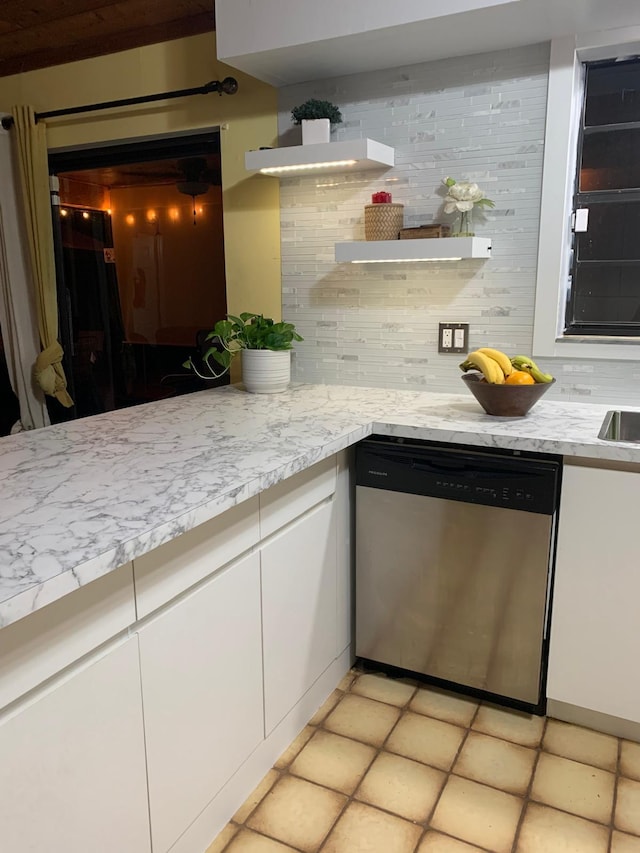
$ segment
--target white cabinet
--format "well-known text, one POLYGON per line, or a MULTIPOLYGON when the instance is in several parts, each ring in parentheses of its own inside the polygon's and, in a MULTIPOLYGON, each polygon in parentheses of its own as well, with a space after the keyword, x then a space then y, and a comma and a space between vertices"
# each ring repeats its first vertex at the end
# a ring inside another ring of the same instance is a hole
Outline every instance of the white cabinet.
POLYGON ((332 456, 315 464, 310 468, 296 474, 272 486, 259 496, 260 518, 260 538, 264 539, 302 515, 307 511, 335 493, 337 480, 336 456, 332 456))
POLYGON ((134 560, 134 568, 136 599, 138 618, 148 615, 161 606, 212 574, 218 569, 258 543, 260 536, 259 511, 259 500, 257 496, 247 500, 134 560))
POLYGON ((154 853, 164 853, 195 819, 263 738, 263 722, 259 554, 253 553, 232 564, 142 628, 139 635, 149 782, 150 812, 154 853))
POLYGON ((640 493, 640 477, 637 472, 564 465, 553 609, 547 694, 550 699, 620 718, 640 722, 640 680, 637 675, 640 652, 639 604, 640 600, 640 572, 638 568, 638 500, 640 493))
POLYGON ((0 709, 7 705, 125 630, 136 621, 132 564, 128 563, 24 618, 2 629, 0 644, 0 709))
POLYGON ((337 479, 335 503, 337 560, 336 567, 337 605, 336 645, 335 652, 337 657, 350 645, 354 623, 353 614, 354 601, 352 596, 354 579, 353 574, 352 509, 352 496, 354 488, 351 472, 351 454, 346 451, 337 454, 337 479))
POLYGON ((322 504, 278 534, 261 549, 265 713, 265 732, 267 736, 336 657, 336 640, 337 618, 335 501, 329 501, 322 504))
POLYGON ((63 680, 0 723, 0 847, 8 853, 142 853, 150 850, 150 846, 137 640, 132 638, 63 680))

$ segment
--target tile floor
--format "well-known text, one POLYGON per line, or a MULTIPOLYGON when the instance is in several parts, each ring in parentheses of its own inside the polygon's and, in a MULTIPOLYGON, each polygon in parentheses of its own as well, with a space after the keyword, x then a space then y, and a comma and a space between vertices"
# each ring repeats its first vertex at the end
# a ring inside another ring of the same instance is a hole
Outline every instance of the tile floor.
POLYGON ((640 853, 640 745, 554 720, 532 717, 385 676, 350 672, 209 848, 208 853, 443 853, 640 853))

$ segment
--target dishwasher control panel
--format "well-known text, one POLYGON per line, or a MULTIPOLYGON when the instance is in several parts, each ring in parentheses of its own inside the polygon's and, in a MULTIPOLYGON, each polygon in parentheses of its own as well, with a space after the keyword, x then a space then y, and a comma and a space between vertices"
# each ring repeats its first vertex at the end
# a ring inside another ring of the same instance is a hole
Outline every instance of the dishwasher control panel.
POLYGON ((358 445, 356 455, 356 484, 362 486, 493 506, 499 506, 552 515, 557 507, 561 461, 546 458, 538 460, 530 457, 508 456, 473 448, 461 449, 416 442, 399 443, 392 440, 368 439, 358 445))

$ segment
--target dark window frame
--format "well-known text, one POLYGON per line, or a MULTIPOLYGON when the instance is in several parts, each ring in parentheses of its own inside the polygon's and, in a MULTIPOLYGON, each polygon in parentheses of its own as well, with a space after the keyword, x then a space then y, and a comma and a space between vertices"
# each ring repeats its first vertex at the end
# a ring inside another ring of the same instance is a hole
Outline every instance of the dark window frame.
MULTIPOLYGON (((586 116, 588 81, 589 69, 596 67, 610 67, 622 64, 637 64, 640 68, 640 56, 635 56, 621 60, 611 59, 583 63, 583 77, 584 81, 573 193, 573 211, 583 208, 593 209, 597 204, 612 203, 640 202, 640 188, 632 188, 580 191, 580 181, 585 137, 595 133, 610 133, 625 129, 640 129, 640 121, 586 127, 586 116)), ((578 280, 579 264, 577 240, 579 236, 572 230, 569 283, 565 306, 563 336, 640 337, 640 322, 627 324, 607 322, 581 322, 573 320, 577 290, 575 284, 578 280)), ((631 266, 637 268, 640 276, 640 260, 629 260, 605 259, 579 262, 585 267, 590 266, 610 267, 631 266)))

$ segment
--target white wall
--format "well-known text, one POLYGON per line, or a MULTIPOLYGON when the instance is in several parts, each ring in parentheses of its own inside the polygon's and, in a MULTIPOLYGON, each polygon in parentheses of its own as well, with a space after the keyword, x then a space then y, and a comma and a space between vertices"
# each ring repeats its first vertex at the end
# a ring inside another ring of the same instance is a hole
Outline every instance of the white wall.
MULTIPOLYGON (((491 344, 512 354, 531 352, 549 48, 544 44, 290 86, 280 90, 280 127, 282 138, 291 143, 290 108, 311 96, 327 98, 340 106, 346 122, 336 131, 337 140, 368 136, 396 147, 396 166, 393 170, 281 180, 281 210, 283 281, 283 316, 295 322, 306 341, 296 346, 295 373, 297 380, 431 390, 461 390, 457 356, 437 355, 438 321, 470 322, 472 348, 491 344), (475 229, 478 236, 493 236, 492 260, 430 265, 335 265, 334 242, 364 238, 363 209, 374 190, 384 188, 405 205, 405 225, 447 220, 442 215, 441 180, 446 176, 476 180, 497 205, 475 229)), ((628 362, 546 359, 542 365, 559 378, 553 395, 567 399, 640 404, 640 366, 628 362)))

